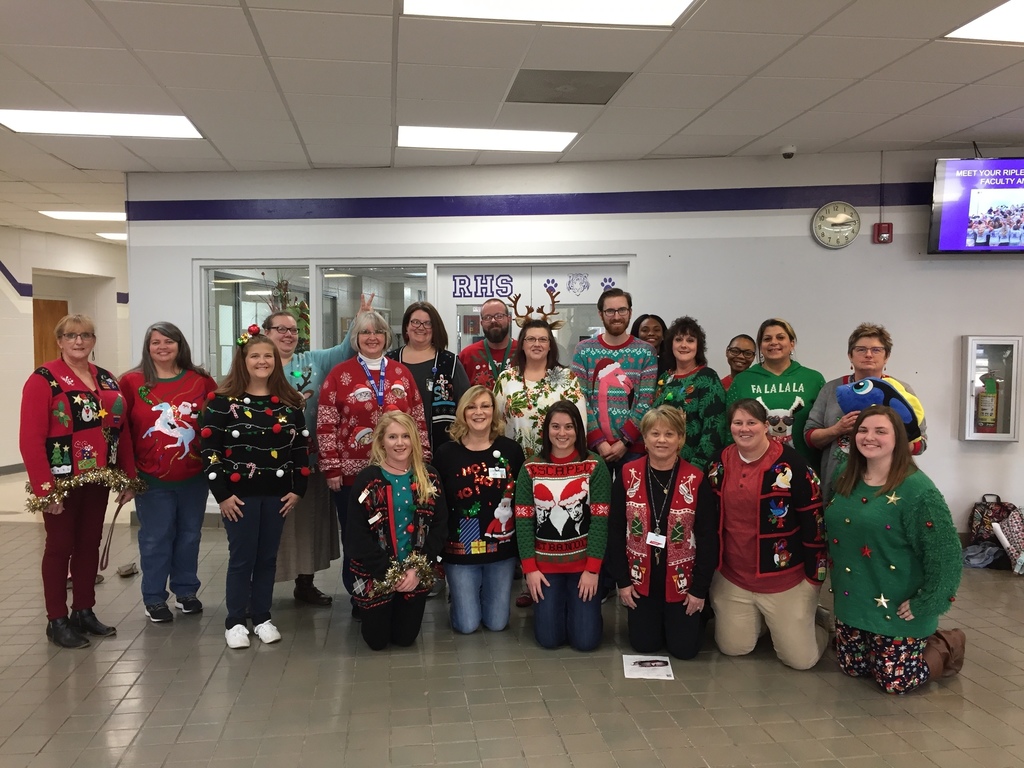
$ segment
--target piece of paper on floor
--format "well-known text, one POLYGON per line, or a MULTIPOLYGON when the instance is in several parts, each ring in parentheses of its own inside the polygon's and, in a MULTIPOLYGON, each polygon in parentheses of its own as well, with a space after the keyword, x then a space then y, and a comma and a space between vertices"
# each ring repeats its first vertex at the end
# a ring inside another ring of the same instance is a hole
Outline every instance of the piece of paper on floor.
POLYGON ((623 661, 624 674, 626 678, 638 679, 675 680, 669 657, 663 656, 629 655, 623 654, 623 661))

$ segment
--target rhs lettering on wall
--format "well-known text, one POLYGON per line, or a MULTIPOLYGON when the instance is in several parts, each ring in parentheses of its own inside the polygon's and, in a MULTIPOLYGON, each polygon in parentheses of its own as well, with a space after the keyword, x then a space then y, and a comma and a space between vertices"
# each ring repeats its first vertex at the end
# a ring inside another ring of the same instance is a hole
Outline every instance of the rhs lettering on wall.
POLYGON ((485 299, 494 297, 511 295, 514 291, 513 277, 508 274, 479 273, 470 275, 466 274, 456 274, 452 275, 453 287, 452 298, 459 299, 468 298, 472 299, 479 298, 485 299))

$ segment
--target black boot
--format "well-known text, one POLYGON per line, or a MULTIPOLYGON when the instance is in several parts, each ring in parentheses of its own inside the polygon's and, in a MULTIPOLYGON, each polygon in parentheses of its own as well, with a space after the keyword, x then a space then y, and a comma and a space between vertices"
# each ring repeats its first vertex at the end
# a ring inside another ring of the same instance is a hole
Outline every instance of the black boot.
POLYGON ((308 604, 319 606, 328 606, 332 604, 333 598, 320 591, 313 583, 313 574, 299 574, 295 580, 295 588, 293 594, 295 599, 308 604))
POLYGON ((47 625, 46 632, 46 636, 55 644, 61 647, 73 649, 89 647, 91 642, 76 630, 71 624, 66 616, 58 619, 50 620, 47 625))
POLYGON ((92 608, 72 611, 70 618, 71 625, 80 632, 102 637, 109 636, 116 634, 116 628, 105 625, 98 620, 93 610, 92 608))

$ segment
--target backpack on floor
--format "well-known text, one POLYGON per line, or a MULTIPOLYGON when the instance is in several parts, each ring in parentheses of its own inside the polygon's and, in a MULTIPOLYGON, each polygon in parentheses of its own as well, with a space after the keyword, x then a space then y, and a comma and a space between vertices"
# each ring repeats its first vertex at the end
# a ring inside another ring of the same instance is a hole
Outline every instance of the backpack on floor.
POLYGON ((1024 575, 1024 514, 1019 510, 1014 510, 1004 521, 993 523, 994 533, 1008 555, 1013 572, 1019 575, 1024 575))
POLYGON ((980 501, 974 504, 971 514, 970 521, 971 543, 998 542, 992 526, 993 523, 1001 523, 1009 517, 1011 513, 1019 511, 1013 503, 1003 502, 997 494, 985 494, 980 501))

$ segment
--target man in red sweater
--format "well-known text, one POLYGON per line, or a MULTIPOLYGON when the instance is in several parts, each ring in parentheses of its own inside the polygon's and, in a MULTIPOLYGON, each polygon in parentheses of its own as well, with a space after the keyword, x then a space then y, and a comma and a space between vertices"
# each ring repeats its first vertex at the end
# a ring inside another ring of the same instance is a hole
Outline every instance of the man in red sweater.
POLYGON ((460 350, 459 358, 468 376, 471 385, 480 385, 493 390, 496 377, 510 360, 517 349, 517 341, 510 337, 510 323, 511 319, 507 306, 501 298, 491 298, 482 304, 480 313, 481 327, 485 338, 460 350))

